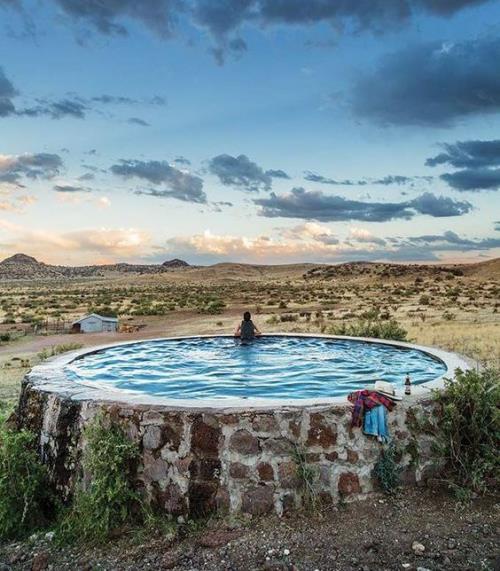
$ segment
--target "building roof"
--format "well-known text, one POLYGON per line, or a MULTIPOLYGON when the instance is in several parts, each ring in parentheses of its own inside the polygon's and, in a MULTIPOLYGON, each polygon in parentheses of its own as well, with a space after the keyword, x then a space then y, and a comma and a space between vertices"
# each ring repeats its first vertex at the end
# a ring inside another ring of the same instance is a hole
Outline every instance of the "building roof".
POLYGON ((73 322, 73 324, 77 324, 91 317, 94 317, 102 321, 104 321, 118 323, 118 318, 112 317, 102 316, 98 314, 94 313, 93 313, 86 315, 81 318, 80 319, 73 322))

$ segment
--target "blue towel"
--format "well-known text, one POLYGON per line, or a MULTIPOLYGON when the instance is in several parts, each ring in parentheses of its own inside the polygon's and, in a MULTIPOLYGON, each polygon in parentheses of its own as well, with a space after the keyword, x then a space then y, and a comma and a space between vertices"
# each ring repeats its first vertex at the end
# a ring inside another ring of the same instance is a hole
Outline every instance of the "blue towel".
POLYGON ((371 409, 365 411, 364 418, 363 432, 368 435, 376 436, 380 442, 387 442, 389 439, 389 434, 387 422, 387 408, 381 405, 378 405, 371 409))

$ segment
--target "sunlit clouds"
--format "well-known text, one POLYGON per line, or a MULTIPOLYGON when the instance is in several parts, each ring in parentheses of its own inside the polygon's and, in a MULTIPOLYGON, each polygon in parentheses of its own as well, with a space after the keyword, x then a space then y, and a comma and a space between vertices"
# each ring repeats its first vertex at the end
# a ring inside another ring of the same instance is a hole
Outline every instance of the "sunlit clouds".
POLYGON ((218 235, 207 230, 202 234, 190 236, 180 236, 169 239, 162 251, 166 255, 175 253, 202 263, 212 263, 216 261, 234 261, 263 264, 268 263, 296 263, 305 261, 334 263, 351 259, 386 259, 400 253, 399 245, 381 250, 380 245, 386 243, 365 230, 355 229, 355 234, 363 238, 352 240, 348 236, 343 239, 336 236, 329 228, 317 223, 307 223, 292 228, 278 229, 276 237, 262 235, 252 238, 229 235, 218 235))
POLYGON ((500 209, 500 41, 492 23, 500 21, 500 3, 489 0, 378 0, 353 2, 328 0, 0 0, 0 258, 20 252, 60 264, 93 264, 99 262, 160 263, 169 258, 182 258, 195 265, 221 262, 266 263, 370 261, 435 262, 490 259, 500 255, 499 215, 500 209))
POLYGON ((67 232, 56 232, 29 228, 0 219, 0 239, 3 256, 18 252, 29 252, 35 257, 45 262, 62 264, 70 260, 73 264, 82 263, 93 264, 98 259, 116 262, 125 259, 141 259, 151 253, 151 237, 147 232, 133 228, 90 228, 67 232))

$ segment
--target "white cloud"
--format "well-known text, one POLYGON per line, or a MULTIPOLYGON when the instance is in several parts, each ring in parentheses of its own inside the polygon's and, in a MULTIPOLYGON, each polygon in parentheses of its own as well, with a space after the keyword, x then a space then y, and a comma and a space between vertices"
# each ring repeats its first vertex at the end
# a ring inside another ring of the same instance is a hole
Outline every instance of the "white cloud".
POLYGON ((5 193, 0 187, 0 196, 8 196, 8 198, 0 199, 0 211, 7 211, 16 213, 21 214, 25 212, 26 208, 37 201, 37 198, 31 195, 23 195, 17 196, 10 198, 9 193, 5 193))
POLYGON ((10 155, 4 155, 0 154, 0 172, 4 172, 10 169, 16 162, 18 160, 16 156, 10 155))
POLYGON ((151 239, 148 233, 142 230, 134 228, 91 228, 67 232, 60 232, 32 229, 0 219, 0 234, 2 246, 2 255, 6 256, 18 252, 23 252, 33 256, 42 261, 53 263, 78 263, 115 262, 146 257, 152 253, 151 239))
POLYGON ((104 196, 97 198, 97 203, 98 207, 103 208, 109 208, 111 205, 111 201, 108 197, 104 196))
POLYGON ((213 261, 240 261, 262 263, 335 261, 339 256, 350 252, 365 251, 374 246, 366 245, 357 247, 347 244, 341 244, 326 227, 313 223, 308 223, 291 229, 281 230, 279 239, 263 235, 252 238, 230 235, 222 235, 214 234, 207 230, 202 234, 187 236, 178 236, 167 240, 163 252, 187 257, 194 260, 213 261))
POLYGON ((354 240, 361 243, 369 243, 383 245, 386 243, 385 240, 375 236, 369 231, 365 229, 353 227, 349 232, 349 237, 354 240))
POLYGON ((313 240, 326 241, 330 240, 331 241, 334 235, 330 228, 326 225, 314 222, 306 222, 290 228, 285 228, 280 230, 280 234, 285 238, 290 239, 313 240))

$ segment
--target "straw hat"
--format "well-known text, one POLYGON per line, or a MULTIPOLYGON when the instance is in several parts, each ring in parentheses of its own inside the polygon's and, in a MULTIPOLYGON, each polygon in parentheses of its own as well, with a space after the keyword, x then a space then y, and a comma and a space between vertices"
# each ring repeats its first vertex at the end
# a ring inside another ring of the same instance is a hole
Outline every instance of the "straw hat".
POLYGON ((393 385, 389 382, 381 380, 377 380, 374 385, 368 387, 368 389, 379 393, 393 400, 397 400, 398 401, 402 400, 402 396, 397 396, 393 385))

